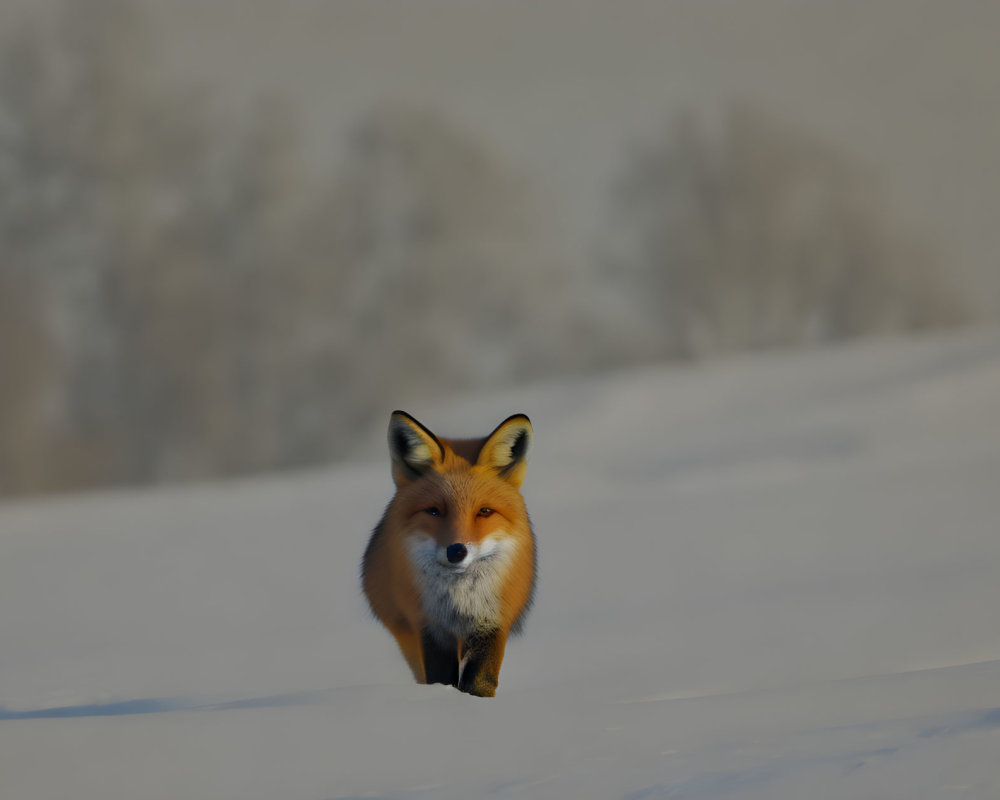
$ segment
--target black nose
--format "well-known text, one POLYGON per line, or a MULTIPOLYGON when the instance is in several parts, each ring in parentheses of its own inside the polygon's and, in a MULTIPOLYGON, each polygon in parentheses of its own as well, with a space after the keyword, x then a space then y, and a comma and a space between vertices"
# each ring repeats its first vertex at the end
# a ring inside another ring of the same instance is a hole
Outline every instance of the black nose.
POLYGON ((446 549, 446 554, 449 562, 455 564, 459 563, 464 560, 467 554, 467 549, 465 545, 460 543, 450 544, 446 549))

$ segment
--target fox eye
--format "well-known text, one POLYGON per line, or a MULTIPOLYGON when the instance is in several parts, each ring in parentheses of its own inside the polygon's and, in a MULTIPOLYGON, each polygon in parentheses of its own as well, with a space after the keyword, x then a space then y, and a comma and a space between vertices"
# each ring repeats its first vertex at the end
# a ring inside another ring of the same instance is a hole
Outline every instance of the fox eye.
POLYGON ((477 516, 482 517, 487 517, 491 516, 494 512, 494 510, 490 508, 486 507, 482 507, 478 512, 477 516))
POLYGON ((436 506, 432 506, 425 509, 424 508, 424 512, 431 516, 436 517, 441 516, 441 512, 440 508, 436 506))

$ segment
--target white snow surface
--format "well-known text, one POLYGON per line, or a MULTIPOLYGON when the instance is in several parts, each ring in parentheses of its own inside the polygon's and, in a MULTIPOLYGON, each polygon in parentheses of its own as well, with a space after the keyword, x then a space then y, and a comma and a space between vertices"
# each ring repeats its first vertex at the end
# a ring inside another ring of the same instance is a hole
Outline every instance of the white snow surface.
POLYGON ((358 563, 368 535, 391 493, 387 455, 326 469, 235 482, 7 503, 0 512, 0 799, 49 800, 427 798, 758 798, 762 800, 1000 798, 1000 331, 987 331, 754 356, 696 367, 650 367, 405 408, 442 436, 484 434, 511 412, 529 413, 537 436, 524 490, 541 548, 537 601, 523 636, 509 643, 496 699, 471 698, 447 687, 414 685, 392 639, 370 616, 359 590, 358 563))

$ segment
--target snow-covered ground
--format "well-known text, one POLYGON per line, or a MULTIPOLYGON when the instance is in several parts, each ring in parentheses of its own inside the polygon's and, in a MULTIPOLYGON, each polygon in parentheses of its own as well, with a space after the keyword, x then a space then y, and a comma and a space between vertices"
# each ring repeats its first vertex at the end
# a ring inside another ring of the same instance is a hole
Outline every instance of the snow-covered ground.
POLYGON ((524 637, 509 644, 497 699, 482 701, 443 687, 414 686, 390 636, 370 619, 358 590, 357 564, 368 534, 391 491, 386 457, 325 470, 197 487, 107 493, 0 506, 0 799, 45 800, 428 798, 859 798, 995 798, 1000 796, 1000 331, 984 331, 916 340, 871 343, 815 352, 757 355, 695 368, 648 368, 425 406, 400 404, 442 435, 483 434, 510 412, 526 411, 535 423, 536 443, 524 490, 540 543, 540 591, 524 637))

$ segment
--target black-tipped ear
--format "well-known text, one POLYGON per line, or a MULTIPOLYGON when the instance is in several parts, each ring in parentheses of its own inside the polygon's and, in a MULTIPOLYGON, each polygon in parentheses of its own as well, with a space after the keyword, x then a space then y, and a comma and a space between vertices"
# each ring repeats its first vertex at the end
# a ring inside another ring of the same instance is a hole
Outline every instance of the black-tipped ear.
POLYGON ((398 487, 416 480, 437 462, 443 460, 444 450, 436 436, 412 417, 404 412, 397 410, 391 415, 388 431, 388 440, 390 453, 392 460, 392 472, 394 481, 398 487))
POLYGON ((498 426, 487 438, 479 453, 477 465, 490 467, 497 470, 500 476, 516 487, 520 487, 525 477, 527 461, 533 439, 533 431, 530 420, 522 413, 510 417, 498 426))

